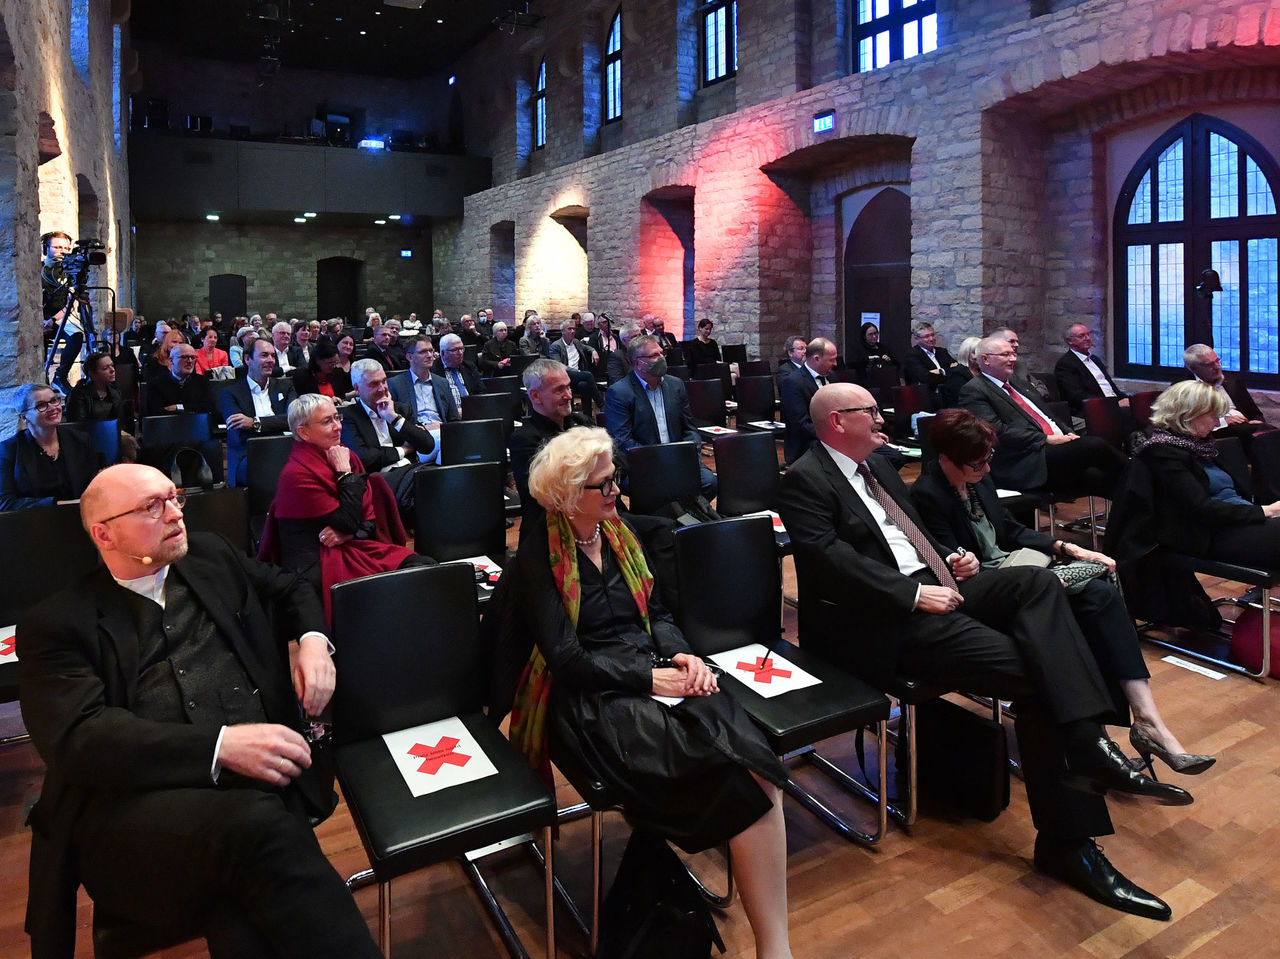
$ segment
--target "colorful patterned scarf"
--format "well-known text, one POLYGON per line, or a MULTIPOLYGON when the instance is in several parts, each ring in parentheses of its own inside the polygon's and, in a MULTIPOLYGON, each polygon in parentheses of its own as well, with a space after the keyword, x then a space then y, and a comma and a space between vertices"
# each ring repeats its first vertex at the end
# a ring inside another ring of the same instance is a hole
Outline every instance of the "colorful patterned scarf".
MULTIPOLYGON (((512 708, 510 740, 549 786, 553 786, 546 736, 547 713, 552 677, 541 651, 535 645, 521 677, 512 708)), ((571 524, 562 513, 549 513, 547 518, 549 558, 555 582, 572 625, 576 630, 581 599, 577 549, 571 524)), ((624 581, 630 590, 646 632, 651 632, 648 610, 648 602, 654 582, 635 534, 618 519, 602 522, 602 532, 619 563, 624 581)))

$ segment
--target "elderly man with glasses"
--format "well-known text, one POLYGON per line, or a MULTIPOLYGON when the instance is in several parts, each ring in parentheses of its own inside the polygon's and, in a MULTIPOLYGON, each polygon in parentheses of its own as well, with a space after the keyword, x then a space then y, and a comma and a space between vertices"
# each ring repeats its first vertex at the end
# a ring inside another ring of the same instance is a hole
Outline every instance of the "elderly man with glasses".
POLYGON ((331 774, 311 751, 319 727, 308 721, 327 706, 336 678, 319 599, 298 576, 244 557, 218 536, 186 533, 180 491, 158 470, 130 463, 100 472, 81 498, 81 518, 103 566, 33 610, 18 626, 20 691, 25 721, 48 771, 39 801, 32 812, 32 863, 27 922, 34 957, 70 956, 74 950, 76 887, 82 883, 100 911, 137 924, 195 926, 208 938, 211 956, 380 957, 357 906, 318 845, 310 823, 328 816, 335 804, 331 774), (292 642, 277 637, 272 622, 289 625, 292 642))

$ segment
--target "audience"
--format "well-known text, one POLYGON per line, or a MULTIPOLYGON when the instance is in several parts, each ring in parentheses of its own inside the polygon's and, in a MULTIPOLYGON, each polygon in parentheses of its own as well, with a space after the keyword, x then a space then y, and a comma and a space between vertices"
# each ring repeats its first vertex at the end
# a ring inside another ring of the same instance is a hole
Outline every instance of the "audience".
POLYGON ((596 382, 594 370, 598 357, 593 349, 582 341, 576 339, 577 329, 576 321, 572 318, 561 325, 561 338, 550 345, 549 358, 558 361, 567 369, 574 392, 581 400, 583 412, 586 416, 591 417, 593 407, 601 405, 603 400, 596 382))
POLYGON ((906 385, 922 385, 930 390, 931 396, 935 396, 945 381, 948 371, 957 365, 957 361, 945 348, 936 346, 936 333, 931 323, 921 322, 912 326, 912 345, 903 363, 903 378, 906 385))
MULTIPOLYGON (((0 443, 0 511, 4 511, 54 505, 58 502, 78 499, 103 464, 84 438, 74 428, 62 425, 63 397, 50 386, 26 382, 15 390, 12 397, 12 407, 17 417, 19 428, 15 435, 0 443)), ((21 549, 21 544, 9 543, 8 549, 21 549)))
POLYGON ((462 410, 462 398, 468 395, 483 392, 480 376, 475 367, 465 359, 466 348, 458 334, 449 333, 439 339, 439 357, 434 368, 436 372, 443 376, 452 394, 458 409, 462 410))
POLYGON ((376 362, 387 372, 395 372, 403 370, 407 364, 403 363, 390 348, 391 335, 388 326, 380 323, 374 330, 371 341, 368 346, 367 358, 376 362))
POLYGON ((525 332, 519 342, 519 350, 522 355, 549 357, 550 342, 545 335, 544 327, 535 311, 526 315, 524 327, 525 332))
POLYGON ((410 369, 389 379, 388 385, 393 401, 415 411, 417 424, 430 432, 436 443, 435 450, 421 461, 438 463, 440 452, 440 423, 462 419, 457 403, 444 377, 432 370, 438 356, 429 336, 412 337, 407 346, 406 356, 410 369))
POLYGON ((299 573, 319 591, 327 617, 330 612, 330 586, 363 576, 430 562, 406 546, 407 538, 392 491, 380 474, 367 474, 359 458, 342 443, 342 418, 331 397, 309 392, 290 402, 287 421, 295 440, 288 460, 281 472, 258 556, 299 573))
POLYGON ((170 354, 170 369, 165 373, 155 377, 147 383, 146 400, 144 415, 151 416, 178 413, 214 413, 214 394, 207 377, 195 371, 197 363, 197 351, 189 344, 182 342, 173 347, 170 354))
POLYGON ((864 381, 868 381, 877 374, 878 370, 887 367, 898 367, 898 361, 887 347, 881 341, 880 327, 876 323, 866 322, 860 327, 859 340, 852 352, 849 365, 855 370, 864 381))
POLYGON ((343 332, 339 327, 339 334, 330 338, 337 350, 338 361, 337 368, 350 376, 351 367, 354 357, 356 342, 353 334, 349 332, 343 332))
POLYGON ((1184 350, 1184 365, 1190 377, 1211 387, 1227 400, 1227 409, 1220 417, 1218 428, 1232 428, 1233 433, 1246 433, 1265 425, 1265 417, 1237 374, 1224 372, 1219 357, 1212 348, 1203 344, 1193 344, 1184 350))
POLYGON ((784 447, 785 460, 789 464, 798 459, 817 437, 809 414, 810 401, 820 387, 827 384, 827 378, 834 368, 837 357, 837 348, 832 341, 819 337, 808 344, 805 353, 805 361, 797 371, 782 381, 780 390, 783 418, 785 426, 784 447))
POLYGON ((159 323, 156 330, 159 337, 159 344, 155 352, 147 357, 142 369, 143 380, 148 384, 154 380, 170 375, 171 359, 173 348, 186 341, 182 333, 176 330, 165 330, 161 335, 159 323))
MULTIPOLYGON (((286 321, 278 321, 269 327, 272 341, 276 352, 276 363, 275 376, 291 376, 294 371, 300 364, 295 362, 296 352, 291 357, 293 331, 291 325, 286 321)), ((273 314, 268 314, 269 321, 273 314)))
POLYGON ((1116 397, 1122 407, 1129 407, 1128 396, 1112 379, 1101 359, 1092 353, 1093 341, 1091 328, 1076 322, 1068 327, 1063 336, 1069 349, 1056 361, 1054 372, 1060 398, 1067 402, 1073 414, 1083 415, 1083 404, 1086 399, 1098 397, 1116 397))
MULTIPOLYGON (((719 692, 716 676, 690 649, 660 601, 660 595, 636 533, 617 516, 618 488, 611 438, 604 430, 582 427, 556 436, 533 458, 529 487, 548 514, 522 542, 517 562, 519 613, 536 644, 513 713, 511 737, 536 767, 546 769, 548 733, 596 773, 619 800, 627 818, 692 852, 729 841, 734 878, 751 926, 759 959, 789 959, 785 831, 780 788, 788 776, 762 735, 732 697, 719 692), (654 695, 684 697, 677 709, 656 701, 654 695)), ((656 338, 639 337, 644 351, 662 355, 656 338)))
POLYGON ((436 446, 432 432, 418 425, 413 407, 395 402, 388 387, 386 372, 376 360, 366 358, 352 363, 352 381, 358 395, 358 402, 346 409, 342 424, 342 443, 356 453, 366 470, 381 472, 394 492, 403 518, 411 525, 415 500, 414 476, 421 463, 430 457, 436 446))
POLYGON ((327 340, 321 340, 310 347, 310 357, 305 366, 296 371, 293 378, 295 393, 299 396, 310 393, 319 394, 341 401, 353 392, 350 375, 339 367, 339 352, 337 347, 327 340))
POLYGON ((977 371, 976 350, 981 341, 981 337, 971 336, 963 339, 955 354, 956 364, 949 368, 939 392, 940 403, 942 407, 954 407, 960 405, 959 397, 963 388, 973 377, 977 371))
POLYGON ((231 365, 237 369, 243 369, 246 364, 245 356, 253 341, 261 335, 260 331, 254 326, 243 326, 232 336, 232 343, 228 352, 228 358, 231 365))
POLYGON ((88 355, 83 362, 84 374, 72 389, 65 402, 64 417, 68 422, 83 422, 121 419, 124 415, 123 400, 116 384, 116 370, 113 358, 108 353, 96 352, 88 355))
POLYGON ((512 357, 520 354, 519 345, 509 339, 508 326, 502 322, 496 322, 492 328, 493 336, 485 342, 479 353, 478 362, 481 370, 490 376, 509 375, 512 357))

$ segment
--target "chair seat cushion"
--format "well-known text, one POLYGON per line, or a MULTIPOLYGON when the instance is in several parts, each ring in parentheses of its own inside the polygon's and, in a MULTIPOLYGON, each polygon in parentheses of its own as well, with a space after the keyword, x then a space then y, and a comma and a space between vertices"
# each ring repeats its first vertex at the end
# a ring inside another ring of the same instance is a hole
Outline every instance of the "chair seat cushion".
POLYGON ((338 776, 344 796, 365 845, 374 873, 381 882, 524 832, 554 824, 557 809, 552 793, 490 721, 478 712, 459 717, 499 773, 416 798, 410 792, 381 736, 337 747, 335 754, 338 776))
POLYGON ((818 678, 821 684, 791 691, 775 697, 764 697, 726 672, 722 688, 735 697, 765 734, 776 753, 783 754, 864 725, 887 719, 890 713, 890 703, 886 696, 860 680, 781 638, 771 646, 771 652, 818 678))

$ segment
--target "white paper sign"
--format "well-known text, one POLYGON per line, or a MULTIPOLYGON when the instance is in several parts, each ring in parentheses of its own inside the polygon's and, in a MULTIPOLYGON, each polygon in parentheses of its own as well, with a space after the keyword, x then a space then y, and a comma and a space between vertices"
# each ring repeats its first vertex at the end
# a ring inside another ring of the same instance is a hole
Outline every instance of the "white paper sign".
POLYGON ((497 583, 502 573, 502 567, 483 556, 475 556, 449 562, 468 563, 486 573, 486 582, 481 584, 491 587, 497 583))
POLYGON ((743 517, 756 517, 758 516, 771 518, 773 528, 776 533, 782 533, 786 532, 785 527, 778 513, 768 510, 743 514, 743 517))
POLYGON ((790 691, 820 684, 820 680, 785 659, 774 654, 761 644, 752 644, 717 654, 711 660, 724 671, 763 697, 771 698, 790 691))
POLYGON ((17 662, 18 658, 15 641, 16 631, 16 626, 11 625, 0 627, 0 663, 17 662))
POLYGON ((412 795, 418 797, 497 774, 497 769, 479 747, 460 719, 452 717, 447 719, 383 735, 384 742, 412 795))
POLYGON ((699 431, 711 435, 724 435, 733 434, 738 431, 730 428, 718 426, 705 426, 698 427, 699 431))

